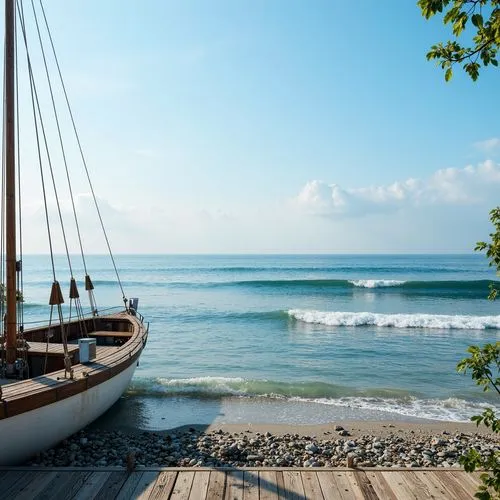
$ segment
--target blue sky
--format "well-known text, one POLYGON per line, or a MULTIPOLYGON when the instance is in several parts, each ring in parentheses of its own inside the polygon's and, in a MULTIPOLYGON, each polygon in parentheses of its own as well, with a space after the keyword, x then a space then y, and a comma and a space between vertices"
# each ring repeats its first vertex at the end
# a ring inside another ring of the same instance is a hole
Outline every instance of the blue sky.
MULTIPOLYGON (((496 104, 499 70, 485 70, 475 84, 458 71, 447 85, 441 70, 424 58, 430 45, 449 36, 439 19, 425 22, 414 1, 358 2, 356 6, 341 1, 222 1, 50 0, 45 7, 95 187, 102 204, 113 245, 118 252, 192 253, 437 252, 468 252, 489 233, 488 210, 497 204, 500 181, 500 129, 496 104)), ((25 237, 28 250, 43 253, 40 205, 33 174, 25 182, 28 193, 25 212, 32 218, 25 237)), ((76 173, 78 205, 85 226, 92 228, 87 187, 76 173)), ((66 119, 68 155, 74 168, 80 168, 66 119)), ((93 231, 87 245, 98 253, 104 247, 93 231)), ((26 126, 20 136, 27 144, 34 139, 26 126)), ((23 156, 30 161, 36 157, 27 149, 23 156)))

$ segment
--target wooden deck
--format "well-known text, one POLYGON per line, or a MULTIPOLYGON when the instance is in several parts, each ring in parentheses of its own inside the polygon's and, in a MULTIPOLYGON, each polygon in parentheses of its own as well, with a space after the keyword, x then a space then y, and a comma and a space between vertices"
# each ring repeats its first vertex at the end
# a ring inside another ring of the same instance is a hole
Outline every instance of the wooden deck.
POLYGON ((304 500, 354 499, 381 500, 410 499, 414 500, 431 499, 448 499, 459 500, 472 499, 479 483, 479 473, 469 474, 461 470, 425 469, 287 469, 247 468, 243 469, 169 468, 143 469, 130 473, 118 468, 0 468, 0 490, 4 499, 53 499, 57 500, 102 499, 135 499, 208 500, 217 499, 240 500, 254 499, 259 500, 285 499, 304 500))

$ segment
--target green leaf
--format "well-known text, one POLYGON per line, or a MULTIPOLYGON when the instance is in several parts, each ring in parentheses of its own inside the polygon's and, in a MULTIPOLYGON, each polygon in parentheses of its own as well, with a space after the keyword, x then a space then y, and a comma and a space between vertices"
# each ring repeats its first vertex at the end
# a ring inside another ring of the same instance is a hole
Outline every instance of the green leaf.
POLYGON ((474 14, 473 16, 472 14, 471 20, 474 26, 481 28, 483 27, 483 18, 481 14, 474 14))
POLYGON ((452 68, 450 67, 446 70, 445 75, 445 81, 448 82, 452 77, 452 68))

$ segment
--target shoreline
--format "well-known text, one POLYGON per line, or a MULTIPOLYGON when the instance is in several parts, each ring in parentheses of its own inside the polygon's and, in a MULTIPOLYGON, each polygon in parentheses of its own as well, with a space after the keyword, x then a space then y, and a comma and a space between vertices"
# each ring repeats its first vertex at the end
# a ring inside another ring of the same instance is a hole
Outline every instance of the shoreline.
MULTIPOLYGON (((130 429, 122 429, 128 433, 153 432, 160 435, 188 432, 191 427, 201 432, 210 433, 221 431, 233 434, 245 432, 250 435, 263 434, 270 431, 273 435, 281 436, 287 434, 298 434, 302 436, 315 436, 319 438, 324 435, 338 434, 334 427, 340 426, 347 430, 351 437, 360 437, 364 435, 370 435, 376 437, 384 437, 390 434, 412 434, 428 436, 447 432, 451 434, 459 433, 476 434, 487 436, 496 436, 491 430, 482 425, 478 427, 475 423, 469 422, 434 421, 435 422, 423 421, 424 422, 381 420, 374 421, 364 420, 344 420, 323 424, 268 424, 264 423, 228 424, 220 424, 216 423, 205 425, 183 425, 169 430, 159 431, 145 431, 130 429)), ((500 434, 498 440, 500 444, 500 434)))
POLYGON ((128 467, 131 462, 138 467, 332 467, 346 466, 348 459, 354 467, 461 467, 458 458, 472 446, 485 456, 500 449, 500 437, 483 426, 477 427, 474 423, 442 422, 425 423, 382 421, 340 421, 336 423, 314 425, 238 424, 185 425, 162 431, 150 431, 123 428, 112 430, 89 427, 65 440, 55 447, 39 454, 26 464, 33 466, 105 467, 110 466, 128 467))
MULTIPOLYGON (((318 438, 324 435, 337 434, 335 426, 342 426, 353 437, 359 437, 363 435, 370 435, 376 437, 384 437, 390 434, 412 434, 428 436, 447 432, 451 434, 457 433, 476 434, 494 437, 494 433, 483 425, 478 426, 471 422, 435 421, 430 421, 426 419, 421 422, 393 420, 341 420, 333 422, 318 424, 246 423, 235 423, 185 424, 167 429, 155 430, 143 429, 127 426, 119 425, 114 429, 130 435, 154 434, 160 436, 188 433, 191 428, 201 433, 213 433, 221 431, 227 433, 234 434, 245 433, 249 435, 263 434, 269 432, 277 436, 288 434, 297 434, 301 436, 314 436, 318 438)), ((98 425, 92 424, 84 431, 91 432, 110 432, 108 425, 101 429, 98 425)), ((500 434, 497 439, 500 443, 500 434)))

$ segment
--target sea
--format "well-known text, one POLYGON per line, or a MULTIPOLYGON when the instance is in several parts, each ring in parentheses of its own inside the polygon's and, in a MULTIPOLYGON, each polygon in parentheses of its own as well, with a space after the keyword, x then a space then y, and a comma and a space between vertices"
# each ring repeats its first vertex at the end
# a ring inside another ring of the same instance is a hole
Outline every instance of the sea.
MULTIPOLYGON (((115 406, 95 424, 102 427, 117 425, 144 430, 164 430, 183 425, 225 423, 319 424, 346 420, 467 421, 486 407, 498 408, 498 396, 477 387, 469 375, 458 374, 455 367, 470 345, 500 340, 500 302, 487 301, 488 285, 498 279, 482 254, 464 255, 116 255, 115 261, 126 298, 138 297, 139 310, 149 324, 149 339, 129 388, 115 406)), ((53 275, 49 257, 29 255, 23 258, 24 321, 27 328, 49 314, 48 301, 53 275)), ((109 256, 88 256, 85 263, 95 286, 95 295, 101 315, 122 305, 122 295, 109 256)), ((67 296, 70 273, 66 256, 55 256, 56 277, 67 296)), ((79 283, 84 309, 88 311, 83 284, 84 264, 76 256, 71 258, 72 273, 79 283)))

